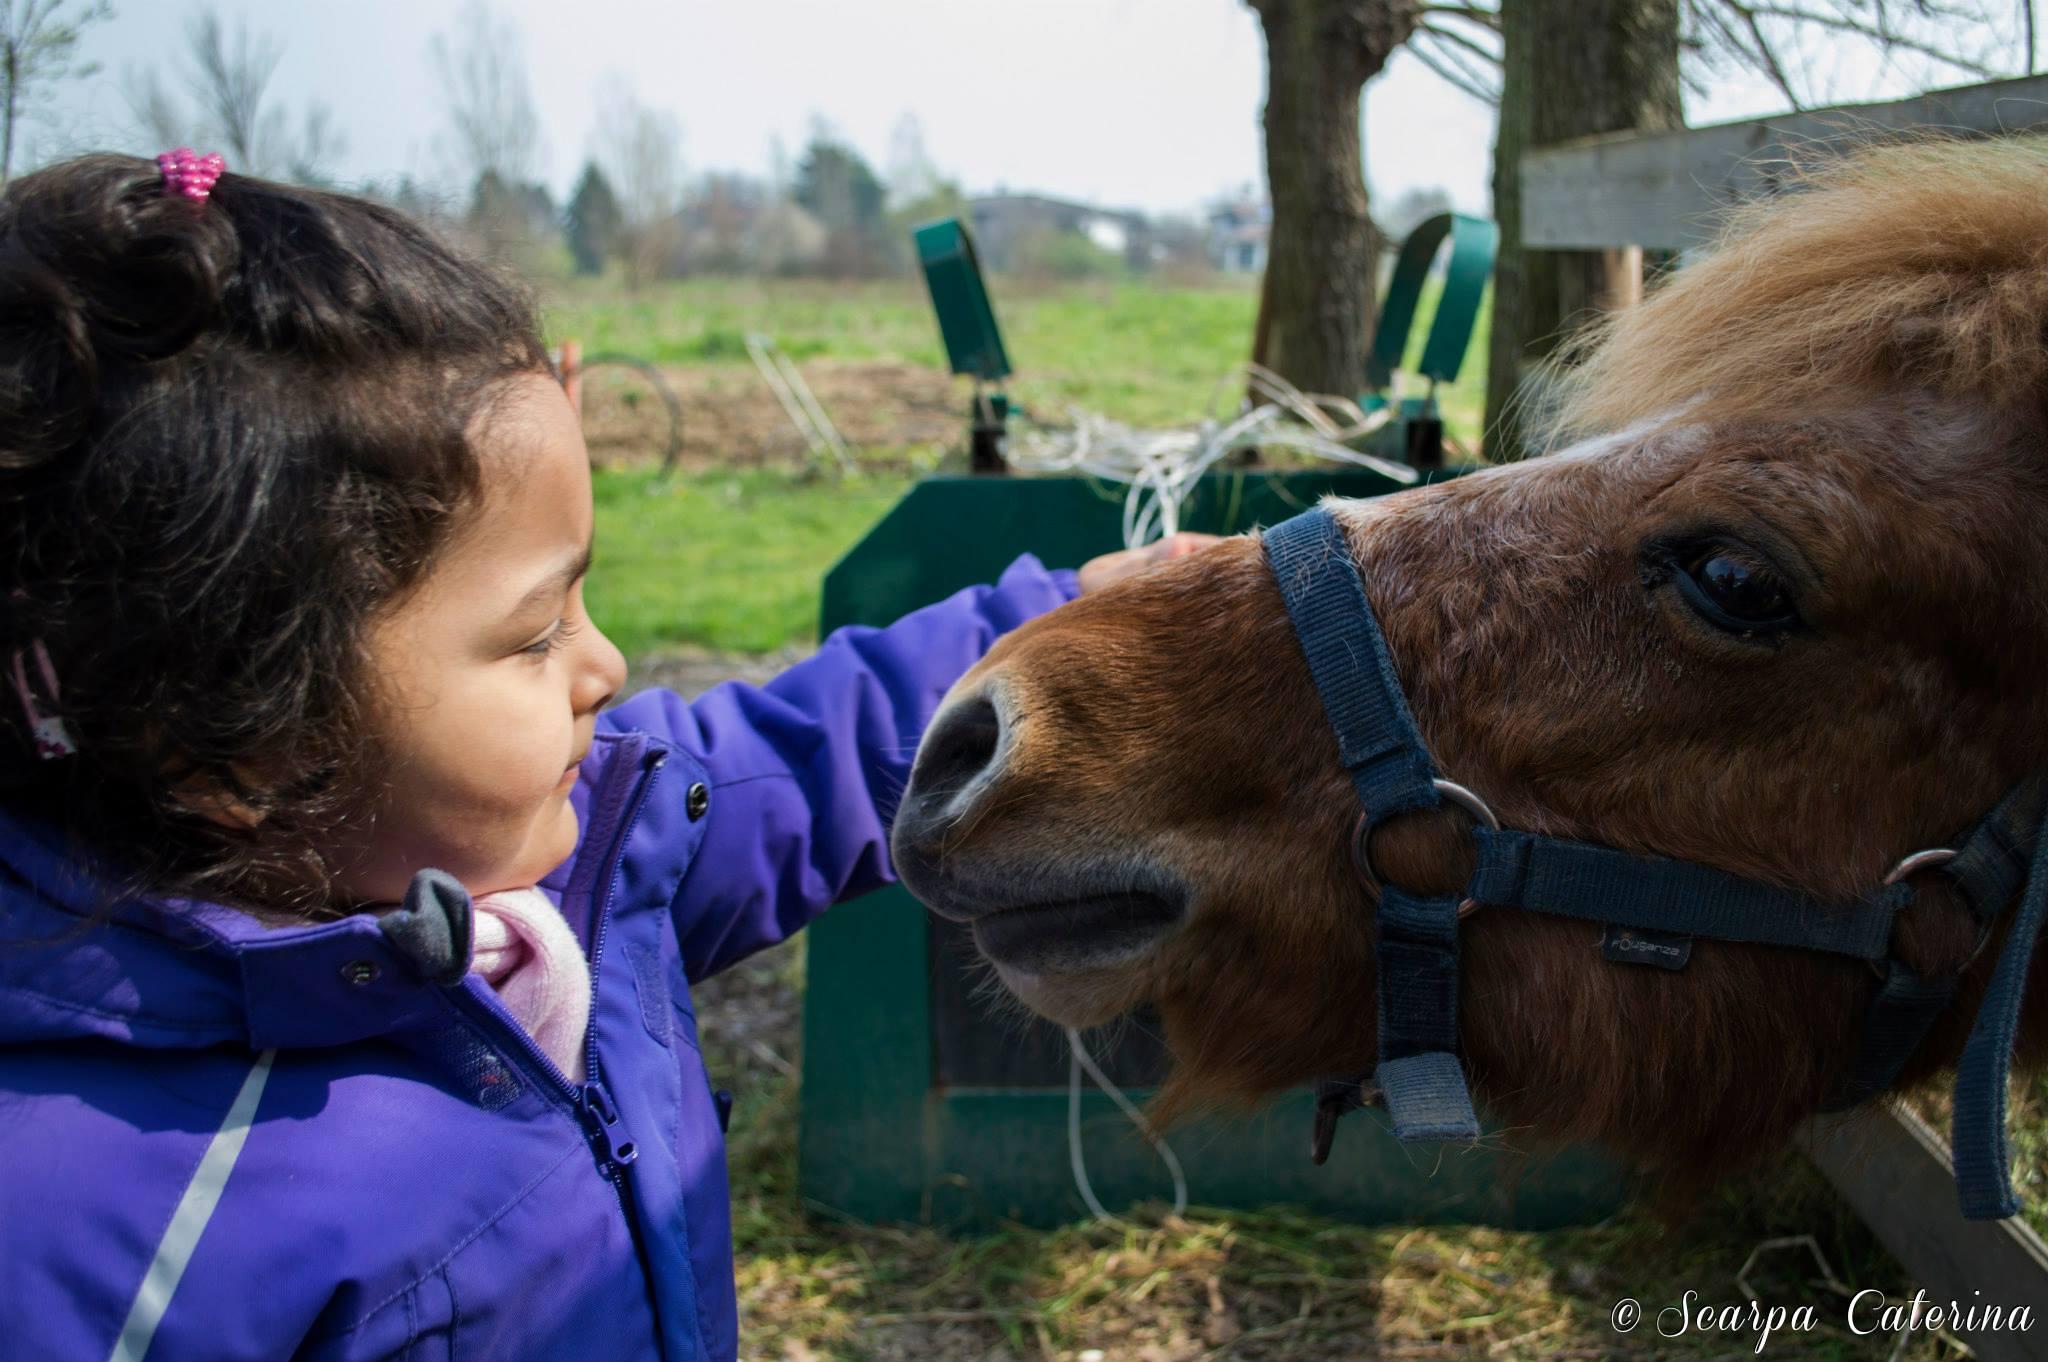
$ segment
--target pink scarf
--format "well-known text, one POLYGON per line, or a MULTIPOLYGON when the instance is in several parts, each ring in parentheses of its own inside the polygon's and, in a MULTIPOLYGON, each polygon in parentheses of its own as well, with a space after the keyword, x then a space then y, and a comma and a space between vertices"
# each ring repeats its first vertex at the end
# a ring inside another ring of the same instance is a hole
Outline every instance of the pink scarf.
POLYGON ((589 968, 577 937, 556 906, 537 887, 504 891, 473 899, 474 946, 471 969, 489 983, 507 1009, 546 1054, 576 1083, 585 1079, 584 1049, 589 1019, 591 984, 589 968))

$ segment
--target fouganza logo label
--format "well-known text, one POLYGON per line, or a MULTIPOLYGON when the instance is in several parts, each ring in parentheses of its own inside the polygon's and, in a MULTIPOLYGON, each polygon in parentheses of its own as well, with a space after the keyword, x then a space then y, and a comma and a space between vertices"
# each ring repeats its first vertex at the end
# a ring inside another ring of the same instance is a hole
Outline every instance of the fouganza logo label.
POLYGON ((1682 969, 1688 963, 1692 947, 1692 938, 1686 935, 1661 933, 1610 925, 1605 928, 1601 940, 1602 953, 1607 960, 1626 964, 1650 966, 1670 971, 1682 969))

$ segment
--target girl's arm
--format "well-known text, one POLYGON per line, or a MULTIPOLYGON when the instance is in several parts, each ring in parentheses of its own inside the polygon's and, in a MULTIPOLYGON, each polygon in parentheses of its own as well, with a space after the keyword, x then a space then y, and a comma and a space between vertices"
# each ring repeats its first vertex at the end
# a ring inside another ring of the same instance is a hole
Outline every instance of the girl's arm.
MULTIPOLYGON (((790 935, 833 904, 894 881, 886 837, 920 737, 944 692, 1006 631, 1076 595, 1076 575, 1068 570, 1049 571, 1028 553, 1015 560, 994 586, 970 587, 881 629, 852 625, 833 632, 814 655, 759 687, 728 681, 690 703, 667 689, 646 691, 602 715, 601 728, 651 733, 688 751, 710 771, 710 802, 702 841, 672 905, 688 977, 694 982, 790 935)), ((684 798, 679 781, 661 797, 684 798)))

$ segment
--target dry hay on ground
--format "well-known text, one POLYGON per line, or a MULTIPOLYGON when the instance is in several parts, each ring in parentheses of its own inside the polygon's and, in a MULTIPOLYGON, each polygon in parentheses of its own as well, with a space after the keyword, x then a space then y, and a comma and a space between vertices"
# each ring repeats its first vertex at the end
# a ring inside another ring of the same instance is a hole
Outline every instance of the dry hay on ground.
MULTIPOLYGON (((910 450, 955 444, 964 438, 967 399, 948 375, 932 368, 889 361, 809 360, 797 366, 823 408, 849 445, 868 450, 910 450)), ((684 469, 764 465, 799 466, 808 459, 807 445, 759 373, 750 366, 665 366, 661 371, 683 406, 684 439, 680 463, 684 469)), ((605 366, 589 373, 584 392, 584 432, 594 461, 606 467, 659 461, 669 439, 667 410, 646 377, 629 369, 605 366)))

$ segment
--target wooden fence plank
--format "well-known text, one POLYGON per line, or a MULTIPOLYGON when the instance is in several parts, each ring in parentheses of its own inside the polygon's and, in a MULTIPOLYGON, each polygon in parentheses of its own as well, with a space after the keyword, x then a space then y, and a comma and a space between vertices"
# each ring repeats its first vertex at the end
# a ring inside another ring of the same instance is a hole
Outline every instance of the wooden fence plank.
POLYGON ((1784 173, 1787 151, 1820 143, 1843 146, 1905 129, 1940 128, 1977 136, 2048 128, 2048 74, 1945 90, 1902 101, 1837 107, 1663 133, 1605 135, 1528 152, 1520 159, 1524 246, 1551 249, 1601 249, 1632 246, 1679 250, 1710 238, 1719 214, 1734 202, 1774 190, 1784 173))
POLYGON ((2039 1362, 2048 1352, 2048 1245, 2022 1220, 1975 1222, 1963 1219, 1958 1205, 1951 1159, 1942 1139, 1911 1110, 1878 1107, 1849 1118, 1820 1119, 1808 1124, 1796 1141, 1928 1295, 1930 1303, 2034 1308, 2033 1328, 2025 1332, 1953 1329, 1984 1362, 2039 1362))

